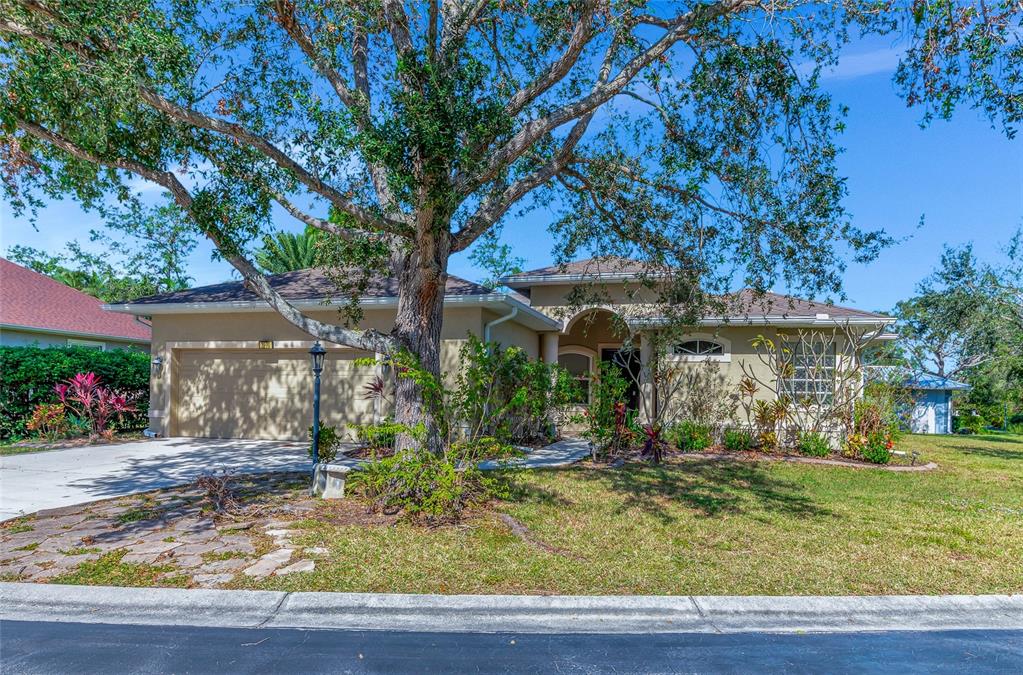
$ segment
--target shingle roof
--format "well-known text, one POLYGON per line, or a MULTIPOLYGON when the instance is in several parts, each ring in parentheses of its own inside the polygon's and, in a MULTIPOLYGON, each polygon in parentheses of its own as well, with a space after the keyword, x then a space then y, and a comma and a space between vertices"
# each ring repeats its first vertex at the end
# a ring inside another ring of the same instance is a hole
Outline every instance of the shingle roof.
POLYGON ((110 313, 103 310, 101 301, 44 275, 4 259, 0 258, 0 324, 44 331, 56 331, 97 337, 101 336, 148 342, 151 338, 151 329, 128 316, 110 313))
POLYGON ((891 318, 882 314, 826 303, 811 301, 769 292, 759 296, 753 291, 749 289, 744 289, 725 299, 741 311, 769 316, 814 316, 818 314, 827 314, 832 318, 873 318, 882 319, 891 318))
POLYGON ((639 274, 654 269, 651 264, 636 260, 617 256, 603 256, 568 262, 560 265, 553 265, 523 272, 505 277, 504 281, 514 283, 520 279, 536 277, 549 277, 587 275, 620 275, 639 274))
MULTIPOLYGON (((244 281, 230 281, 186 290, 149 296, 129 301, 134 305, 260 301, 260 297, 248 288, 244 281)), ((271 286, 287 300, 316 300, 338 296, 338 289, 322 269, 312 268, 267 277, 271 286)), ((398 292, 398 280, 393 277, 377 277, 371 279, 362 297, 373 298, 397 297, 398 292)), ((492 292, 482 286, 449 274, 446 290, 446 296, 486 295, 492 292)))
MULTIPOLYGON (((806 300, 769 292, 759 295, 749 289, 744 289, 724 298, 731 310, 739 315, 792 316, 800 317, 826 313, 833 318, 890 318, 882 314, 826 303, 806 300)), ((536 269, 505 277, 504 282, 517 286, 527 285, 527 281, 542 277, 549 278, 591 276, 595 278, 648 273, 656 273, 657 269, 652 263, 616 256, 607 256, 581 260, 536 269)))

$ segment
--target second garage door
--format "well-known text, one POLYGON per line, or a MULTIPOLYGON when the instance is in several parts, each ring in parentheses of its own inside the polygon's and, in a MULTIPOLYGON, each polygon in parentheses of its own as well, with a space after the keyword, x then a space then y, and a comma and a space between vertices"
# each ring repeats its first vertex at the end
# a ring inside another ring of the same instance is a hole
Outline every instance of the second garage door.
MULTIPOLYGON (((313 377, 308 354, 302 350, 183 350, 178 354, 173 431, 174 435, 196 437, 304 440, 311 423, 313 377)), ((346 423, 368 423, 374 421, 374 401, 364 398, 364 388, 374 377, 374 368, 354 365, 354 359, 372 356, 368 353, 345 350, 327 353, 321 385, 321 420, 339 428, 346 423)))

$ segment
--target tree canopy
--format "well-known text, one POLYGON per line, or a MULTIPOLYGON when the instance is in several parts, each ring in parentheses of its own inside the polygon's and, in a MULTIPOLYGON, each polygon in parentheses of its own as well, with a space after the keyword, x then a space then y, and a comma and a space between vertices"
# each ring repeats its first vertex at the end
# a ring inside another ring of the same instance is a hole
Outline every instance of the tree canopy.
POLYGON ((1023 404, 1023 242, 1023 231, 1019 231, 1006 246, 1007 261, 1000 265, 978 261, 971 245, 955 248, 946 248, 939 267, 918 285, 916 295, 898 304, 894 313, 899 319, 900 346, 914 370, 969 382, 973 388, 965 397, 967 402, 983 409, 992 421, 1001 420, 1005 403, 1015 408, 1023 404))
MULTIPOLYGON (((877 229, 857 227, 843 208, 846 186, 836 167, 844 110, 822 89, 820 79, 851 35, 902 35, 908 46, 895 80, 909 104, 921 107, 923 119, 948 116, 960 104, 974 105, 1011 135, 1022 120, 1020 10, 1013 0, 973 4, 943 0, 894 3, 861 0, 827 3, 715 0, 669 3, 610 0, 555 2, 472 0, 273 0, 206 2, 199 0, 0 0, 4 187, 16 210, 33 209, 42 197, 73 196, 87 207, 100 207, 111 196, 130 201, 129 176, 136 175, 163 187, 192 224, 278 313, 312 336, 381 353, 407 349, 433 374, 438 373, 441 309, 450 255, 467 249, 512 214, 540 206, 554 214, 549 227, 559 261, 585 252, 634 256, 674 271, 665 296, 670 305, 696 312, 711 292, 737 282, 762 290, 777 284, 813 295, 840 294, 844 261, 869 259, 891 240, 877 229), (272 204, 340 242, 333 259, 342 287, 355 270, 384 269, 400 282, 395 330, 386 335, 311 318, 279 296, 245 254, 247 244, 269 229, 272 204)), ((397 417, 419 418, 416 384, 399 389, 397 417)))

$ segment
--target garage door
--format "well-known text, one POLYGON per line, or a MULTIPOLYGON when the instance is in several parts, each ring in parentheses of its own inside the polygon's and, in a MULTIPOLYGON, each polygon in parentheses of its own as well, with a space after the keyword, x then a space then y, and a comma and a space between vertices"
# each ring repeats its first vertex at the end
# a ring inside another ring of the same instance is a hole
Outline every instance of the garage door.
MULTIPOLYGON (((294 440, 305 439, 311 422, 313 376, 308 353, 300 350, 184 350, 178 353, 173 433, 180 436, 219 438, 285 439, 294 440)), ((321 385, 321 416, 325 423, 340 427, 343 423, 366 423, 374 421, 374 402, 364 398, 364 386, 374 378, 374 368, 354 365, 354 359, 372 355, 367 353, 347 350, 327 353, 321 385)))

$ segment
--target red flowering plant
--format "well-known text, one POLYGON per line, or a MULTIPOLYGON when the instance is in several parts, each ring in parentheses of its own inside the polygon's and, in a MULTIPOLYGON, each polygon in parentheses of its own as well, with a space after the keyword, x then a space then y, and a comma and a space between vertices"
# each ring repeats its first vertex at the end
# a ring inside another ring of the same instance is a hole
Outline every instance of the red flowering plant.
POLYGON ((111 438, 113 434, 110 424, 115 415, 120 421, 125 413, 134 412, 135 408, 122 393, 115 392, 102 385, 101 379, 93 372, 77 374, 65 382, 56 385, 55 390, 64 408, 89 423, 91 437, 111 438))

